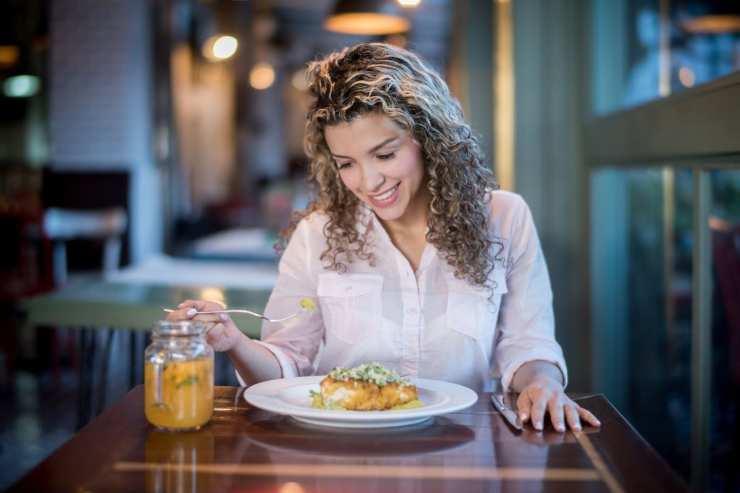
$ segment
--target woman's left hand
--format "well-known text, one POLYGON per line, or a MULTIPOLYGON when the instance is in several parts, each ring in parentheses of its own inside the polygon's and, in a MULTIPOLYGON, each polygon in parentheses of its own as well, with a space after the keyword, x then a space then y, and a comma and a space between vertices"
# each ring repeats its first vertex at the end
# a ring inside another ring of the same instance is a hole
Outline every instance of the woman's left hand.
POLYGON ((544 425, 545 415, 548 414, 554 429, 560 432, 566 431, 565 422, 572 431, 580 431, 582 427, 581 420, 595 427, 602 425, 592 413, 580 406, 566 395, 560 382, 548 376, 539 376, 534 379, 521 391, 517 400, 517 407, 520 419, 523 423, 530 421, 535 429, 542 430, 544 425))

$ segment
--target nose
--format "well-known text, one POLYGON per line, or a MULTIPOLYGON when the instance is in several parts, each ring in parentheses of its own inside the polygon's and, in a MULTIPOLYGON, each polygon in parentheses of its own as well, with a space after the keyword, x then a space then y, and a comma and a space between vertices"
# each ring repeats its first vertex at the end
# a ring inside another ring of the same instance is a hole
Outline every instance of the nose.
POLYGON ((380 191, 386 179, 384 175, 377 170, 375 166, 366 164, 362 166, 363 172, 363 184, 366 192, 373 193, 380 191))

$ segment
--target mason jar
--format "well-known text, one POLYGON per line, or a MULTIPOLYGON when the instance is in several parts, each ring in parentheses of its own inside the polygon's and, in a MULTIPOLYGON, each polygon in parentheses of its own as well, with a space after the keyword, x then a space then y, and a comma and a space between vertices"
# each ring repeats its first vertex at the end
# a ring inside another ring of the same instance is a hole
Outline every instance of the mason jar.
POLYGON ((145 354, 145 415, 149 422, 160 429, 179 431, 186 430, 197 430, 210 420, 213 410, 214 382, 214 351, 205 341, 206 326, 200 322, 188 321, 160 321, 154 326, 152 334, 152 342, 147 348, 145 354))

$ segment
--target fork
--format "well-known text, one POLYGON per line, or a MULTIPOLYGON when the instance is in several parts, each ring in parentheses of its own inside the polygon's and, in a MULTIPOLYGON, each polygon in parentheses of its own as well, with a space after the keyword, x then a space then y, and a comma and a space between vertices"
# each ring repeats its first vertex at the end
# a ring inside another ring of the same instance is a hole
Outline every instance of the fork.
MULTIPOLYGON (((298 316, 298 313, 294 313, 286 317, 274 319, 269 318, 262 314, 248 310, 244 309, 222 309, 224 310, 202 311, 197 311, 194 315, 203 314, 237 313, 244 314, 253 316, 272 323, 278 323, 283 322, 298 316)), ((162 307, 163 311, 169 313, 173 312, 176 310, 162 307)))

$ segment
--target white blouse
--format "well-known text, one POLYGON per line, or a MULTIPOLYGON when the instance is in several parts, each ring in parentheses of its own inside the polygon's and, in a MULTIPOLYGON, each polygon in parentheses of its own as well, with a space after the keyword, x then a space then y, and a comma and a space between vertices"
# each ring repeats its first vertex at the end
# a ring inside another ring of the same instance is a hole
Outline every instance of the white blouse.
POLYGON ((327 245, 322 231, 328 217, 318 213, 311 214, 299 223, 280 261, 278 280, 265 310, 267 317, 278 318, 299 311, 301 298, 312 298, 318 309, 282 324, 263 323, 260 343, 273 352, 281 366, 284 377, 327 374, 335 366, 351 367, 374 360, 406 376, 444 380, 461 384, 479 391, 491 391, 493 378, 500 377, 504 390, 508 388, 515 372, 523 363, 534 360, 545 360, 556 364, 567 380, 567 372, 561 348, 554 338, 554 320, 549 276, 530 211, 521 197, 510 192, 494 191, 490 203, 490 236, 504 246, 493 245, 495 265, 491 275, 495 283, 494 293, 457 278, 433 245, 427 244, 416 273, 404 256, 393 244, 375 214, 365 208, 358 227, 363 231, 368 228, 377 265, 355 259, 342 274, 324 269, 319 258, 327 245))

